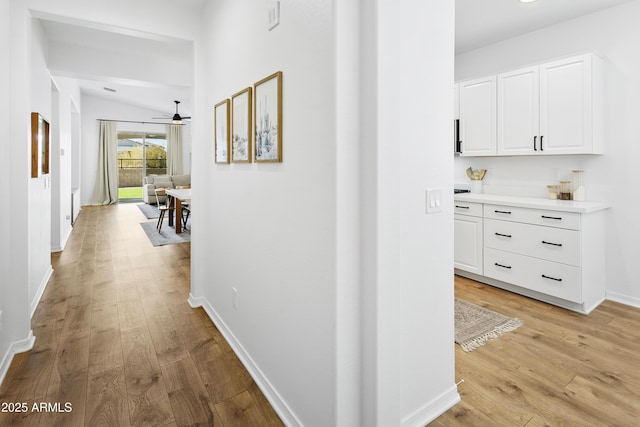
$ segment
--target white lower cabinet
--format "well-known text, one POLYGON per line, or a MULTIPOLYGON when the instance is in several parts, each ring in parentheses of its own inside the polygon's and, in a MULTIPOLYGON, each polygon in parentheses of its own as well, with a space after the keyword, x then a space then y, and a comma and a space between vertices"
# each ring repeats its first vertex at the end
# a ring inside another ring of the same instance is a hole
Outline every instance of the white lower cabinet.
MULTIPOLYGON (((455 267, 458 274, 583 313, 588 313, 604 300, 606 291, 604 221, 604 210, 586 213, 566 212, 554 210, 536 209, 494 204, 483 204, 482 223, 474 228, 469 225, 472 217, 455 213, 455 267), (481 255, 468 252, 471 246, 475 247, 479 244, 476 236, 470 237, 477 228, 482 228, 481 255), (472 256, 482 260, 482 268, 470 268, 472 256)), ((464 205, 457 200, 454 205, 464 205)))
POLYGON ((483 229, 482 204, 476 203, 471 203, 455 202, 454 207, 454 267, 469 272, 479 274, 483 274, 483 229))

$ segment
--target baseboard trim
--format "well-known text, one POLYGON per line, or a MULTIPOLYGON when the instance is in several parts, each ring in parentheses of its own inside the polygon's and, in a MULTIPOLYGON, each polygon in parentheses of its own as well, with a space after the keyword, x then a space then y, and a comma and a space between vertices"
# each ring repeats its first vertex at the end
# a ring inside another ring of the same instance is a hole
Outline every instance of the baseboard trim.
POLYGON ((204 297, 195 297, 190 293, 188 300, 189 305, 193 308, 202 307, 224 337, 256 383, 285 425, 294 427, 303 425, 282 397, 273 386, 259 368, 248 353, 239 342, 213 307, 204 297))
POLYGON ((15 355, 32 349, 35 343, 35 338, 31 329, 29 333, 27 338, 23 340, 12 343, 9 347, 2 360, 0 364, 0 385, 2 384, 8 371, 12 361, 15 355))
POLYGON ((33 318, 34 313, 46 288, 47 284, 53 273, 53 269, 51 265, 49 265, 47 271, 44 276, 33 299, 32 300, 30 306, 30 319, 33 318))
POLYGON ((452 387, 408 416, 403 419, 401 425, 403 427, 422 427, 428 424, 444 413, 459 402, 461 401, 460 395, 458 393, 455 383, 452 387))
POLYGON ((640 308, 640 298, 636 298, 615 292, 607 291, 606 295, 606 299, 626 305, 638 308, 640 308))

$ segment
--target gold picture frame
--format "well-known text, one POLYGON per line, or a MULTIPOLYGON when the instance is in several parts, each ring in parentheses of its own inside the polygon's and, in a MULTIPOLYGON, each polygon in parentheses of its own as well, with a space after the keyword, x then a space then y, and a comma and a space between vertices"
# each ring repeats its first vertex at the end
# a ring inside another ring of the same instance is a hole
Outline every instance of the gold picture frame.
POLYGON ((42 115, 36 112, 31 112, 31 178, 37 178, 50 173, 50 124, 42 115))
POLYGON ((255 162, 282 162, 282 87, 283 73, 279 71, 254 84, 254 113, 253 117, 254 129, 254 158, 255 162))
POLYGON ((230 161, 230 157, 229 153, 230 149, 230 134, 229 130, 230 126, 230 121, 229 108, 230 102, 228 98, 214 105, 214 139, 215 159, 215 163, 219 163, 228 164, 230 161))
POLYGON ((252 134, 251 130, 252 122, 252 88, 248 87, 232 95, 231 106, 231 161, 234 163, 248 163, 252 162, 252 134))

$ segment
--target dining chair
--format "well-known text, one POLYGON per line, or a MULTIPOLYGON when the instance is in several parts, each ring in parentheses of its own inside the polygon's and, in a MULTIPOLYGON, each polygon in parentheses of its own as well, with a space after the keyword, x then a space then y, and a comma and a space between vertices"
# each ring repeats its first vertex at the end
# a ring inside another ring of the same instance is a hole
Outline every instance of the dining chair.
MULTIPOLYGON (((187 224, 191 212, 190 207, 190 202, 183 202, 181 203, 182 209, 182 217, 183 229, 187 231, 188 231, 187 224)), ((190 185, 187 185, 183 186, 176 186, 176 189, 190 189, 191 187, 190 185)))
POLYGON ((163 204, 160 203, 160 196, 167 196, 165 189, 161 188, 162 189, 155 189, 155 194, 157 205, 159 212, 159 216, 158 221, 156 227, 159 233, 161 230, 166 213, 169 212, 169 215, 172 215, 173 208, 171 205, 172 197, 165 197, 165 203, 163 204))

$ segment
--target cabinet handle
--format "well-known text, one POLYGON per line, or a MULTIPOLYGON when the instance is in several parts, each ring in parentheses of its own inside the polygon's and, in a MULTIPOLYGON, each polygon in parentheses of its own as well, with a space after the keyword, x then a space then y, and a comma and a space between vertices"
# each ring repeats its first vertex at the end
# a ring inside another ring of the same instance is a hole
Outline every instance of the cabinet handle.
POLYGON ((503 234, 495 232, 495 235, 505 237, 511 238, 513 236, 511 235, 503 234))
POLYGON ((543 244, 556 246, 560 247, 564 246, 562 244, 558 243, 546 242, 548 241, 542 241, 543 244))
POLYGON ((470 209, 470 207, 466 206, 461 206, 457 205, 454 207, 461 209, 470 209))
POLYGON ((560 278, 556 278, 552 277, 542 274, 542 277, 546 279, 554 280, 555 281, 560 282, 563 280, 560 278))
POLYGON ((498 263, 494 263, 495 265, 496 266, 508 269, 510 269, 513 267, 504 265, 498 263))
POLYGON ((554 217, 542 215, 540 216, 545 219, 562 220, 562 217, 554 217))
POLYGON ((534 152, 535 151, 537 151, 537 136, 534 136, 533 141, 534 152))
POLYGON ((504 214, 511 214, 511 212, 509 211, 504 211, 494 210, 495 213, 504 214))
POLYGON ((540 136, 540 151, 543 151, 543 136, 540 136))

